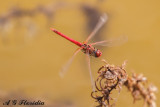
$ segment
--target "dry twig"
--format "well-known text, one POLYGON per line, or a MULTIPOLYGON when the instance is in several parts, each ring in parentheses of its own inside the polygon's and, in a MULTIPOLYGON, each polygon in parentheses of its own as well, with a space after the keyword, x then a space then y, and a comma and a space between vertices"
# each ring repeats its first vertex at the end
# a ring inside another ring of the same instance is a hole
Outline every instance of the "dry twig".
POLYGON ((157 90, 157 88, 153 85, 149 85, 146 89, 145 86, 147 78, 142 75, 143 74, 138 75, 134 73, 133 72, 132 77, 129 77, 126 72, 124 68, 126 64, 126 62, 125 62, 121 65, 123 66, 119 66, 111 65, 107 63, 98 70, 98 76, 96 81, 95 82, 96 91, 91 93, 92 98, 93 98, 100 104, 96 107, 111 107, 115 105, 114 103, 112 104, 110 104, 110 100, 114 100, 115 99, 111 98, 111 93, 114 89, 118 89, 119 91, 119 93, 122 88, 122 86, 124 86, 128 88, 128 89, 131 93, 134 99, 134 102, 142 97, 144 100, 144 106, 148 105, 150 107, 156 107, 156 103, 155 102, 156 98, 155 93, 157 90), (94 94, 96 95, 93 95, 94 94))

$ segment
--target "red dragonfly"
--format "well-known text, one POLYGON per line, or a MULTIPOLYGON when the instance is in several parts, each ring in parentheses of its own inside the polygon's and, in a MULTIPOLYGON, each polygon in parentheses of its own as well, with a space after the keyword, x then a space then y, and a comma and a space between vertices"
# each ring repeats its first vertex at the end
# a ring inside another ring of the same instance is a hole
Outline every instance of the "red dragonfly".
MULTIPOLYGON (((91 79, 92 87, 93 91, 95 91, 94 82, 92 75, 90 64, 90 58, 89 56, 97 57, 97 58, 101 56, 102 54, 102 52, 98 49, 97 49, 94 47, 92 46, 95 45, 109 46, 112 44, 109 44, 113 41, 101 41, 89 44, 87 44, 90 39, 95 36, 96 32, 102 27, 107 20, 108 19, 106 14, 105 14, 101 16, 96 26, 89 36, 88 37, 83 43, 81 43, 67 36, 56 30, 52 28, 50 29, 54 32, 64 38, 75 44, 81 48, 78 48, 74 54, 69 60, 63 68, 61 72, 60 71, 60 76, 64 76, 64 75, 69 67, 69 66, 73 60, 76 55, 80 50, 86 54, 87 58, 88 66, 91 79)), ((114 41, 116 42, 115 39, 114 41)))

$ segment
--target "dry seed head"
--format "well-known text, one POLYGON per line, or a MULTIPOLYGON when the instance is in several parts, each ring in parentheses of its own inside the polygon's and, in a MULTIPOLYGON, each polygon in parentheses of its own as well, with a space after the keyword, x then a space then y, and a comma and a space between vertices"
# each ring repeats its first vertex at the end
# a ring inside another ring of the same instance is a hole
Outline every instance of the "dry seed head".
POLYGON ((114 104, 115 103, 111 104, 110 105, 110 100, 112 100, 114 99, 110 97, 111 93, 112 90, 113 92, 113 89, 118 89, 120 93, 120 89, 121 90, 123 84, 124 84, 127 79, 128 76, 127 75, 125 70, 123 69, 125 64, 124 63, 121 67, 113 65, 108 64, 105 60, 101 60, 107 64, 99 68, 98 73, 98 77, 96 81, 95 82, 96 87, 97 91, 95 92, 91 92, 96 94, 96 96, 93 96, 93 93, 92 96, 95 100, 96 99, 99 104, 99 106, 97 107, 104 107, 113 106, 114 104), (100 94, 101 95, 97 95, 98 91, 100 94), (99 99, 100 98, 102 99, 99 99))
POLYGON ((142 75, 144 74, 138 74, 134 73, 133 72, 131 77, 128 76, 125 70, 126 60, 120 67, 118 66, 108 64, 105 60, 101 60, 106 63, 105 64, 105 65, 99 68, 98 72, 98 76, 96 81, 95 82, 96 91, 92 92, 91 96, 100 104, 96 107, 110 107, 115 106, 115 101, 114 99, 110 97, 111 93, 114 89, 118 89, 120 93, 120 91, 122 88, 122 86, 124 86, 128 88, 128 89, 131 93, 135 103, 137 100, 144 99, 144 107, 146 107, 148 104, 148 107, 156 107, 156 99, 155 92, 157 92, 157 87, 151 84, 146 89, 147 79, 147 78, 142 75), (114 104, 110 104, 110 100, 114 100, 114 104))

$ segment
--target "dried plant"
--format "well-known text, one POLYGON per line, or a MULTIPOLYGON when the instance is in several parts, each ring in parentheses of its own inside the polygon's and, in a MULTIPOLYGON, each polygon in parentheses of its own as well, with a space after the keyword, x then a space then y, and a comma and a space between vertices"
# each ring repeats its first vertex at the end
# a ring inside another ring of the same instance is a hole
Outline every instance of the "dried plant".
POLYGON ((98 70, 98 76, 96 81, 95 82, 96 91, 91 93, 92 98, 93 98, 100 104, 96 107, 110 107, 115 106, 115 102, 111 104, 110 103, 111 100, 116 100, 112 98, 111 97, 111 92, 115 89, 119 90, 119 94, 123 86, 127 87, 128 89, 131 93, 134 99, 134 102, 142 97, 144 100, 144 106, 148 105, 150 107, 156 107, 156 103, 155 102, 156 98, 155 93, 157 90, 157 89, 154 85, 150 85, 146 88, 145 89, 146 80, 147 80, 145 76, 144 78, 142 74, 138 75, 134 73, 133 72, 132 77, 129 77, 127 74, 127 73, 124 68, 125 68, 126 62, 123 63, 122 66, 119 66, 111 65, 105 62, 107 64, 103 66, 98 70))
POLYGON ((142 75, 144 74, 139 74, 139 75, 135 73, 133 73, 131 77, 128 77, 128 78, 124 85, 126 86, 131 93, 134 99, 134 103, 136 100, 140 100, 142 97, 144 100, 144 107, 146 107, 147 104, 150 107, 156 107, 156 104, 155 99, 156 101, 155 91, 156 93, 158 89, 154 85, 150 84, 146 89, 145 86, 147 82, 147 78, 142 75))

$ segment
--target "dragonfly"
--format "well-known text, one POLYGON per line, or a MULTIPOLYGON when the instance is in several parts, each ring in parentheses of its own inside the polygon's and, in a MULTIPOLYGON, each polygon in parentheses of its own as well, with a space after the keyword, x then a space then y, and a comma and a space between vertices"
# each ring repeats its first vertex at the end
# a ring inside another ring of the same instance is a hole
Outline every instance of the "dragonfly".
POLYGON ((60 75, 62 78, 67 71, 74 58, 77 54, 78 53, 81 51, 86 54, 88 65, 89 72, 91 80, 91 83, 93 91, 95 91, 94 79, 93 78, 91 70, 90 60, 90 56, 97 58, 99 58, 102 54, 102 52, 98 49, 94 47, 94 45, 109 46, 111 45, 112 41, 113 40, 108 40, 100 41, 93 43, 87 44, 90 39, 94 37, 100 28, 104 25, 108 18, 106 14, 103 14, 100 18, 97 24, 91 33, 83 43, 77 41, 63 34, 57 30, 53 28, 51 28, 51 30, 60 36, 68 40, 73 43, 79 47, 75 52, 73 55, 64 66, 60 72, 60 75))

